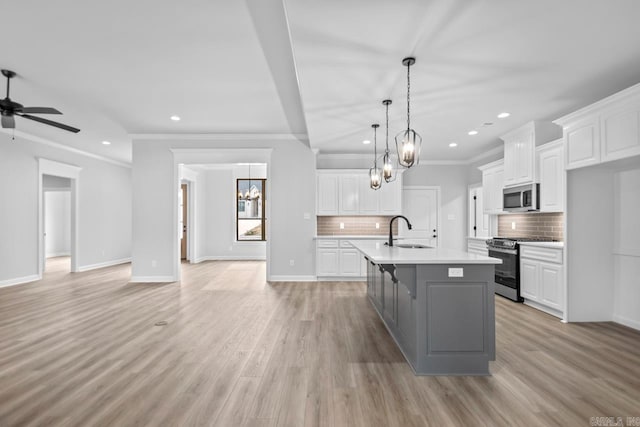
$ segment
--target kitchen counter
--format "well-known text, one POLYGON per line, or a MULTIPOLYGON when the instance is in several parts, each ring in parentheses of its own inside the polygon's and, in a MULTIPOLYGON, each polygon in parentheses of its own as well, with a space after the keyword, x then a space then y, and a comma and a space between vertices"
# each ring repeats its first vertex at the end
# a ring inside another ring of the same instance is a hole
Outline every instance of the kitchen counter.
MULTIPOLYGON (((367 262, 367 296, 416 375, 489 375, 489 360, 495 360, 494 264, 500 264, 501 260, 454 250, 438 248, 414 249, 384 246, 384 241, 353 241, 349 243, 363 253, 367 262)), ((407 239, 403 243, 415 241, 407 239)))
MULTIPOLYGON (((419 249, 409 248, 400 248, 396 246, 390 247, 384 244, 385 240, 378 240, 376 241, 351 241, 350 243, 366 257, 377 264, 458 264, 501 264, 501 260, 457 250, 438 248, 419 249)), ((406 239, 402 243, 423 243, 418 240, 406 239)))
POLYGON ((492 237, 487 237, 489 236, 482 237, 468 236, 467 239, 470 240, 474 240, 485 241, 489 239, 492 239, 492 237))
POLYGON ((543 247, 560 249, 564 248, 564 242, 560 242, 546 241, 542 242, 538 241, 540 242, 519 242, 520 247, 521 246, 526 246, 543 247))
MULTIPOLYGON (((357 240, 384 240, 388 239, 388 236, 380 235, 317 235, 313 238, 317 240, 332 239, 338 239, 345 240, 343 239, 350 240, 350 239, 357 240)), ((394 240, 402 240, 402 237, 394 236, 394 240)))

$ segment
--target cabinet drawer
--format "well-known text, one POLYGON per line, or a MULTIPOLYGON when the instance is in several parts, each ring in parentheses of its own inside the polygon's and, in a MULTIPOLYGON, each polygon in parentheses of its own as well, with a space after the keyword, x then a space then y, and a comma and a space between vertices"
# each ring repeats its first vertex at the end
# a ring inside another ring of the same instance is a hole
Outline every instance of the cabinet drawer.
POLYGON ((538 260, 561 264, 563 263, 562 249, 558 248, 549 248, 533 246, 520 245, 520 257, 523 258, 538 260))
POLYGON ((320 248, 338 248, 338 240, 330 239, 320 239, 318 240, 317 241, 317 247, 320 248))

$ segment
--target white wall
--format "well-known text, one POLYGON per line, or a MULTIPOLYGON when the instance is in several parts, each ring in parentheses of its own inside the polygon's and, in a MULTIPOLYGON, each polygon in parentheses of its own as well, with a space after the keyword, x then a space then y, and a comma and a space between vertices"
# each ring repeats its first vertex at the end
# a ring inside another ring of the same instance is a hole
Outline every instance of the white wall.
POLYGON ((44 191, 44 208, 45 256, 47 257, 66 256, 70 255, 71 239, 71 232, 70 228, 71 218, 71 195, 70 191, 44 191))
POLYGON ((10 135, 0 132, 0 198, 3 202, 0 206, 0 224, 11 225, 0 228, 0 284, 14 283, 37 278, 38 270, 38 172, 38 157, 76 165, 82 168, 78 193, 80 218, 79 224, 78 265, 81 269, 129 258, 131 245, 131 169, 36 142, 17 136, 12 140, 10 135))
POLYGON ((269 170, 269 179, 271 215, 267 219, 267 226, 270 231, 270 252, 268 261, 271 279, 309 279, 315 276, 315 243, 313 239, 315 228, 314 216, 315 208, 315 158, 313 152, 301 142, 294 140, 264 140, 228 141, 199 139, 188 141, 176 136, 176 139, 133 140, 133 210, 134 214, 133 233, 132 275, 135 280, 147 280, 170 281, 179 276, 178 267, 174 261, 174 200, 175 184, 178 178, 176 162, 171 149, 210 149, 231 150, 272 148, 269 170), (310 219, 304 219, 304 213, 310 213, 310 219))
POLYGON ((403 186, 440 186, 440 220, 441 228, 438 232, 440 247, 466 251, 467 219, 468 165, 419 165, 406 170, 403 175, 403 186))
MULTIPOLYGON (((198 255, 195 261, 222 259, 266 259, 266 242, 236 242, 236 179, 249 177, 248 166, 229 165, 221 166, 200 171, 198 177, 197 201, 198 205, 196 231, 198 235, 198 255)), ((253 165, 251 171, 251 178, 266 178, 266 165, 261 166, 253 165)), ((271 201, 268 193, 266 203, 271 201)))

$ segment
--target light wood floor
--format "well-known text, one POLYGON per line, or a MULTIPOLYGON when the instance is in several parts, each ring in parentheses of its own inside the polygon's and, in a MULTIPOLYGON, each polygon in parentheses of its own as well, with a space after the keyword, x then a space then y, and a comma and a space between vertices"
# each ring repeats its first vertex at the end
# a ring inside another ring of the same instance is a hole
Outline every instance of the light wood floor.
POLYGON ((42 281, 0 289, 0 426, 35 425, 120 426, 124 425, 313 426, 359 426, 538 425, 587 426, 592 416, 640 416, 640 333, 611 323, 563 324, 554 318, 527 307, 497 297, 497 358, 490 377, 415 377, 366 298, 364 283, 265 283, 264 262, 208 262, 196 265, 183 264, 182 284, 129 284, 130 267, 126 265, 75 274, 68 273, 68 259, 55 259, 42 281), (153 326, 164 319, 166 326, 153 326))

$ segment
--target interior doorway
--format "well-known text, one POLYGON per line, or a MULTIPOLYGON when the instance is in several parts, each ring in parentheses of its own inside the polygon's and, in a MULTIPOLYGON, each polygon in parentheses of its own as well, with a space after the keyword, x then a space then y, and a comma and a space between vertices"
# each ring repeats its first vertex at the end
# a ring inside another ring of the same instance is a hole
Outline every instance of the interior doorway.
POLYGON ((405 187, 403 190, 403 203, 402 211, 412 224, 412 230, 408 229, 404 221, 398 221, 399 225, 399 235, 406 238, 425 240, 425 244, 429 246, 437 247, 439 242, 439 235, 440 225, 439 223, 440 187, 419 187, 405 187))
POLYGON ((190 226, 188 211, 188 185, 182 182, 179 197, 179 226, 181 231, 180 260, 188 260, 188 231, 187 231, 190 226))
POLYGON ((57 269, 63 268, 70 272, 71 240, 71 180, 67 178, 44 174, 42 178, 43 197, 44 237, 45 259, 44 271, 47 271, 51 265, 52 259, 56 258, 55 263, 57 269))

